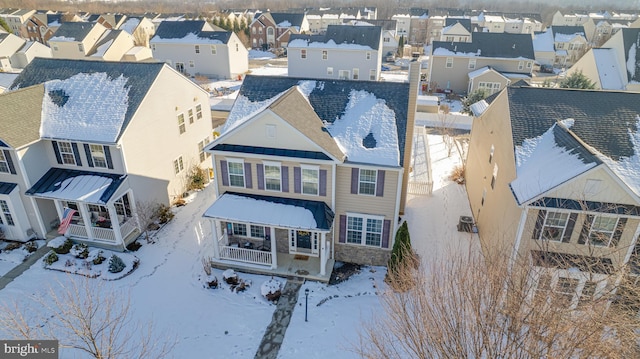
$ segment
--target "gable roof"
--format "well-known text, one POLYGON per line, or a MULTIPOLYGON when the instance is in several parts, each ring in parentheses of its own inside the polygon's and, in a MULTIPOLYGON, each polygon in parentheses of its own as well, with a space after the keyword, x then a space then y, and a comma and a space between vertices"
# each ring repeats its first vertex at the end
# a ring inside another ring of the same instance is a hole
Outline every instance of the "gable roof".
MULTIPOLYGON (((61 90, 67 92, 67 95, 80 94, 84 92, 93 96, 96 102, 90 110, 100 112, 99 106, 103 106, 104 116, 112 115, 118 106, 118 111, 122 111, 121 126, 117 129, 108 129, 117 131, 114 138, 104 141, 108 142, 117 142, 122 132, 132 118, 144 98, 165 64, 153 62, 117 62, 82 60, 75 60, 44 58, 35 58, 21 73, 15 80, 10 89, 15 90, 47 82, 51 91, 61 90), (126 92, 126 107, 122 109, 120 103, 109 103, 110 97, 106 97, 94 88, 86 87, 89 82, 93 86, 117 86, 119 93, 126 92), (98 81, 98 75, 102 76, 103 82, 98 81)), ((83 113, 79 115, 75 114, 87 121, 98 121, 98 119, 87 118, 87 114, 83 113)), ((109 131, 105 129, 100 133, 89 133, 93 136, 106 136, 109 131)), ((60 110, 71 111, 71 108, 65 110, 63 105, 60 110)), ((53 98, 57 96, 46 95, 47 98, 53 98)), ((78 140, 87 140, 86 136, 78 140)), ((81 111, 78 107, 75 111, 81 111)))
POLYGON ((607 90, 624 90, 625 86, 621 74, 621 70, 618 65, 616 50, 609 48, 593 48, 591 51, 594 57, 601 88, 607 90))
POLYGON ((359 46, 374 50, 379 50, 381 45, 380 41, 382 30, 380 26, 361 26, 339 25, 328 25, 325 35, 313 35, 295 34, 290 36, 289 47, 323 47, 327 46, 348 47, 359 46))
POLYGON ((271 12, 270 15, 277 27, 297 27, 299 30, 301 26, 305 17, 305 13, 277 13, 271 12))
POLYGON ((152 43, 158 43, 165 42, 172 43, 177 42, 200 43, 216 43, 227 44, 231 36, 231 31, 205 31, 202 29, 206 26, 206 21, 196 20, 187 20, 185 21, 162 21, 158 27, 154 36, 150 41, 152 43))
POLYGON ((514 58, 535 59, 533 47, 532 38, 531 34, 492 33, 478 32, 473 32, 471 42, 457 42, 433 41, 432 47, 434 55, 450 56, 454 55, 463 56, 491 57, 496 58, 514 58))
MULTIPOLYGON (((525 146, 528 140, 539 138, 559 121, 573 119, 569 125, 571 134, 580 139, 580 146, 585 148, 578 154, 585 164, 598 162, 587 153, 594 154, 625 182, 636 194, 640 194, 640 178, 634 173, 638 173, 640 148, 636 148, 640 134, 640 93, 586 90, 555 89, 532 87, 509 87, 506 91, 508 98, 513 144, 515 148, 525 146)), ((576 152, 575 144, 564 146, 568 149, 573 147, 576 152)))
POLYGON ((459 18, 455 18, 447 17, 445 21, 445 27, 447 27, 455 25, 456 23, 460 23, 467 31, 472 32, 472 28, 471 19, 459 18))
POLYGON ((373 19, 361 19, 355 20, 349 19, 351 20, 346 20, 345 24, 349 24, 358 26, 365 25, 369 25, 380 26, 384 30, 391 30, 395 31, 397 26, 397 20, 373 19))
POLYGON ((297 86, 319 119, 325 123, 325 128, 334 139, 349 161, 397 166, 403 163, 407 121, 409 84, 401 83, 341 80, 313 80, 289 77, 263 76, 248 75, 241 86, 238 97, 229 115, 223 133, 236 127, 254 115, 276 103, 274 102, 293 87, 297 86), (369 134, 377 140, 376 144, 368 153, 363 141, 369 134), (372 158, 364 156, 377 151, 387 151, 372 158), (393 158, 389 154, 395 150, 393 158), (355 127, 345 127, 351 124, 355 127))
POLYGON ((39 131, 41 122, 42 100, 44 93, 44 85, 36 85, 24 89, 0 94, 0 106, 3 112, 3 118, 0 122, 0 140, 13 148, 18 148, 36 141, 40 139, 39 131))
POLYGON ((107 30, 88 53, 87 56, 103 56, 104 54, 109 48, 115 40, 124 30, 107 30))
POLYGON ((48 41, 82 41, 97 24, 96 23, 82 22, 63 22, 59 27, 52 38, 48 41))
POLYGON ((553 34, 554 42, 568 42, 577 36, 583 37, 586 41, 584 26, 551 26, 551 30, 553 34))
POLYGON ((36 197, 81 201, 89 203, 106 204, 128 176, 125 175, 58 168, 52 167, 29 189, 24 194, 36 197))
POLYGON ((640 51, 637 50, 640 48, 640 29, 634 28, 630 28, 626 29, 621 29, 623 40, 626 67, 628 79, 629 82, 640 82, 640 51))

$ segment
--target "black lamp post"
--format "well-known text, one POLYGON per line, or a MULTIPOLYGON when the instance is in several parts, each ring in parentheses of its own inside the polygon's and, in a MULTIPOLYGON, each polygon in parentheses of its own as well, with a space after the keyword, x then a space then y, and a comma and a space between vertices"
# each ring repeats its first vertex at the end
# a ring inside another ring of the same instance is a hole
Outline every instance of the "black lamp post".
POLYGON ((305 290, 305 322, 309 321, 308 320, 308 300, 309 290, 307 287, 305 290))

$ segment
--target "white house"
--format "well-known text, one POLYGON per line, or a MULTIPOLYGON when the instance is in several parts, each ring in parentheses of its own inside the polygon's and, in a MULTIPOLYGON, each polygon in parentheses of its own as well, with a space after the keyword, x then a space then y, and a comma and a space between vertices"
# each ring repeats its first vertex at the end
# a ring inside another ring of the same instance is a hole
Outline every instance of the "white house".
POLYGON ((206 170, 208 166, 203 148, 210 141, 212 128, 207 92, 165 64, 156 62, 138 63, 35 58, 16 78, 9 92, 0 95, 1 107, 9 114, 0 124, 2 155, 0 162, 0 199, 5 238, 23 241, 32 237, 45 238, 50 231, 55 236, 65 207, 78 211, 64 234, 72 238, 120 250, 136 237, 136 223, 133 218, 138 203, 156 203, 168 205, 186 191, 192 169, 197 165, 206 170))
POLYGON ((0 69, 3 71, 12 71, 12 65, 10 59, 19 49, 23 47, 26 42, 25 40, 17 36, 10 33, 0 33, 0 69))
POLYGON ((379 79, 382 59, 382 31, 380 26, 354 26, 341 25, 337 26, 329 26, 325 35, 292 35, 288 48, 288 76, 303 77, 376 81, 379 79))
POLYGON ((53 36, 49 40, 49 45, 52 50, 52 55, 54 58, 75 59, 81 59, 87 56, 91 50, 102 36, 106 29, 103 25, 97 23, 77 22, 63 22, 53 36))
POLYGON ((39 42, 35 41, 29 41, 24 44, 17 52, 12 55, 10 59, 11 65, 14 69, 22 69, 28 65, 33 59, 37 57, 46 58, 51 58, 52 56, 51 49, 47 46, 39 42))
POLYGON ((150 41, 153 57, 158 60, 165 62, 180 72, 189 76, 200 75, 216 78, 237 78, 248 71, 248 52, 238 37, 233 32, 225 31, 216 31, 205 21, 163 21, 158 27, 155 35, 150 41))

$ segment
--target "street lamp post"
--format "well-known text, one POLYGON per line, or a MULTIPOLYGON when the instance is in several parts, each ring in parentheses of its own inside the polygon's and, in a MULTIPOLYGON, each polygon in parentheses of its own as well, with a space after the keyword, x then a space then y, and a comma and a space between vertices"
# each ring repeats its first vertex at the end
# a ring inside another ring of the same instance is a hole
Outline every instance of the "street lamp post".
POLYGON ((308 300, 309 290, 307 287, 305 290, 305 322, 309 321, 308 320, 308 300))

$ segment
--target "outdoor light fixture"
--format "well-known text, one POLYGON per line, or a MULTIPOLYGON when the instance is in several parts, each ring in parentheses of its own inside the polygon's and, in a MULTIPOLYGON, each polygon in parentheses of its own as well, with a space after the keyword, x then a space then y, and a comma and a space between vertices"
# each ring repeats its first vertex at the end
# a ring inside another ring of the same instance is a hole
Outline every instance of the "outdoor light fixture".
POLYGON ((309 290, 307 287, 305 290, 305 322, 309 321, 308 320, 308 300, 309 290))

